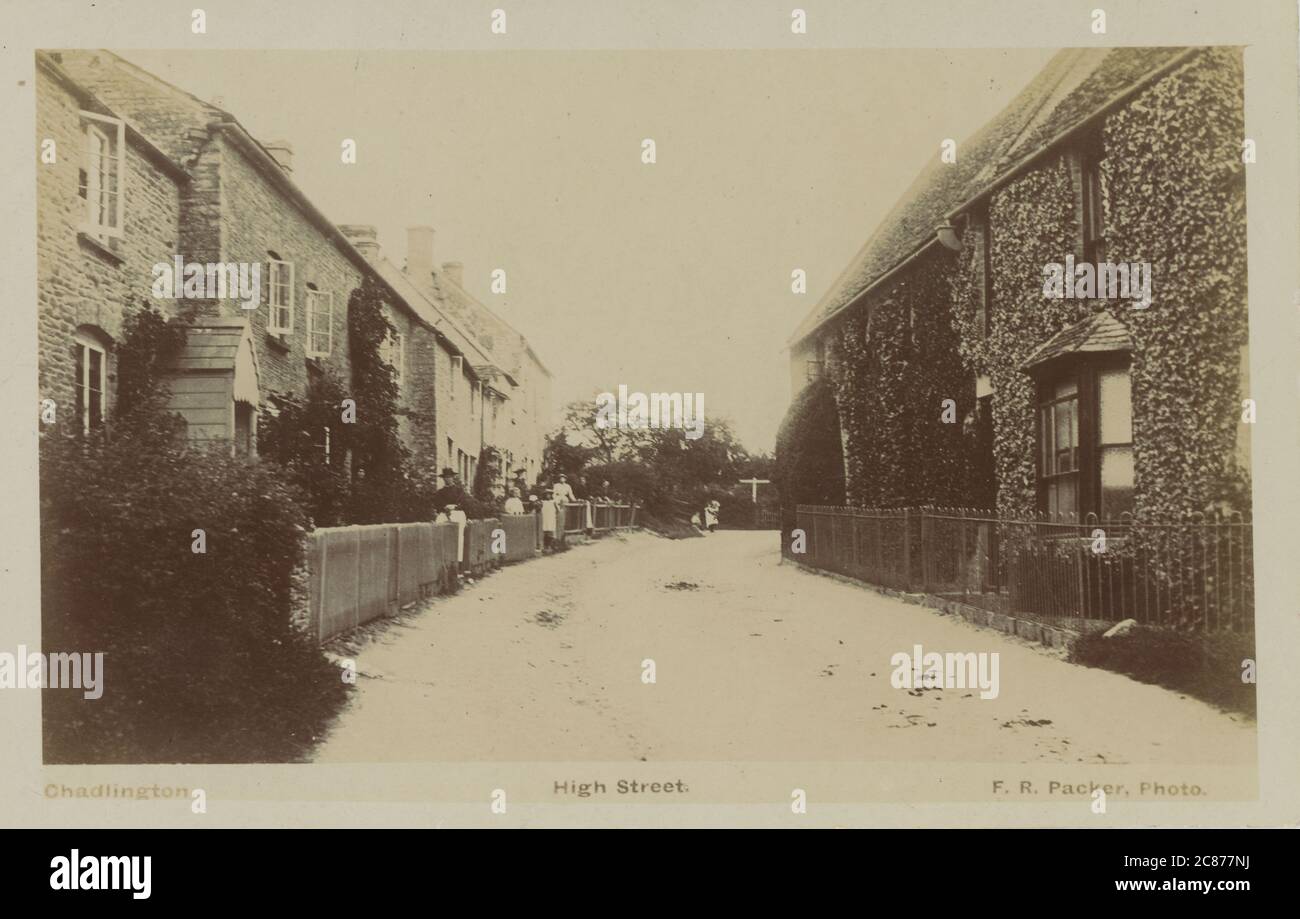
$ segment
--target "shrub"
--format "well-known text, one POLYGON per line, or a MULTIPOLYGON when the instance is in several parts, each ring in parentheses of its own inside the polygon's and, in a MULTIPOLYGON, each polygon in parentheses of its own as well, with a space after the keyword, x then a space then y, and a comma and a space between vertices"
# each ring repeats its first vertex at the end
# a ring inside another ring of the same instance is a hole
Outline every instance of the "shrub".
POLYGON ((158 410, 167 396, 158 371, 175 337, 159 334, 158 317, 146 311, 127 321, 119 365, 124 378, 145 382, 134 391, 148 396, 129 403, 106 434, 56 430, 42 437, 40 475, 43 644, 47 651, 104 652, 103 698, 88 700, 74 690, 46 690, 42 701, 45 761, 49 762, 246 762, 290 760, 303 754, 336 711, 346 693, 337 671, 290 621, 301 595, 298 581, 307 519, 277 466, 232 460, 228 444, 202 450, 185 441, 174 418, 158 410), (206 552, 194 552, 196 530, 202 530, 206 552))
POLYGON ((1128 634, 1105 639, 1100 631, 1086 632, 1071 646, 1070 659, 1074 662, 1123 674, 1141 682, 1161 685, 1222 707, 1254 715, 1256 710, 1255 684, 1242 682, 1243 660, 1255 658, 1254 635, 1238 633, 1207 633, 1156 627, 1136 626, 1128 634))
POLYGON ((809 383, 796 398, 788 410, 777 435, 773 480, 780 497, 782 520, 782 538, 784 547, 795 524, 795 511, 798 504, 823 505, 843 505, 845 501, 845 483, 839 419, 835 400, 829 385, 821 378, 809 383))
POLYGON ((261 457, 278 465, 287 481, 296 487, 311 525, 324 527, 359 522, 353 519, 354 497, 352 475, 348 461, 353 445, 355 425, 342 423, 340 405, 348 396, 343 386, 333 375, 324 374, 312 381, 305 397, 274 393, 267 396, 268 409, 258 426, 258 449, 261 457))

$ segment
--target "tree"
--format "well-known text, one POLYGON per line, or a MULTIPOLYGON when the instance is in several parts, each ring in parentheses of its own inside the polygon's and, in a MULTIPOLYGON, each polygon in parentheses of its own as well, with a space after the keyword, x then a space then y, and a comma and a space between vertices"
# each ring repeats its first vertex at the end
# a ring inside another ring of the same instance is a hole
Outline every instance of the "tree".
POLYGON ((409 455, 398 434, 397 407, 399 392, 394 369, 385 358, 385 346, 397 332, 385 316, 381 293, 375 281, 368 276, 350 295, 348 306, 349 352, 352 376, 352 395, 356 408, 355 422, 350 425, 349 442, 352 452, 352 523, 386 522, 398 519, 402 511, 402 498, 407 486, 406 468, 409 455))
POLYGON ((611 490, 624 498, 639 502, 651 516, 684 521, 710 497, 734 483, 739 468, 750 458, 733 434, 729 420, 721 419, 710 420, 699 438, 689 438, 681 428, 607 427, 598 426, 592 400, 571 403, 566 409, 562 426, 547 438, 543 467, 545 474, 553 478, 564 472, 582 496, 609 480, 611 490))
POLYGON ((846 501, 842 443, 837 406, 830 386, 821 378, 810 382, 796 398, 788 410, 778 433, 772 478, 781 498, 783 541, 794 526, 796 505, 842 505, 846 501))

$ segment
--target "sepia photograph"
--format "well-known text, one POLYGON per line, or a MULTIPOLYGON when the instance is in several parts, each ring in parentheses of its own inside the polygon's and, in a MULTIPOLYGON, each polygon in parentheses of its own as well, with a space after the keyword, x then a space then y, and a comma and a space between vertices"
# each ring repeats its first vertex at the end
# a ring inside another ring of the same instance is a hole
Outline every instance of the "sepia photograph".
MULTIPOLYGON (((32 163, 7 232, 34 283, 10 304, 23 433, 9 448, 17 555, 6 574, 23 587, 0 650, 0 686, 21 736, 23 823, 134 826, 1294 826, 1296 757, 1294 676, 1266 690, 1295 634, 1296 279, 1296 4, 1261 4, 1257 17, 1186 5, 934 4, 780 9, 751 4, 581 7, 587 31, 533 8, 399 5, 406 18, 342 3, 322 6, 318 32, 287 40, 287 7, 259 39, 220 7, 157 10, 167 41, 99 25, 35 29, 4 53, 25 107, 10 122, 32 163)), ((48 880, 54 890, 93 886, 76 851, 48 880)))

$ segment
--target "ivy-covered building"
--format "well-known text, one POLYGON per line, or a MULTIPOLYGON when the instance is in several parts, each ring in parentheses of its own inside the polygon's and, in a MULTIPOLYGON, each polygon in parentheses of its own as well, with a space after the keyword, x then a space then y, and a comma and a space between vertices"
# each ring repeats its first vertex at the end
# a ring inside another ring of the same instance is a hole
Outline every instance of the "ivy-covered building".
POLYGON ((1238 48, 1065 49, 995 118, 956 149, 955 162, 938 153, 790 339, 791 373, 796 392, 812 377, 827 380, 841 425, 847 501, 858 506, 938 505, 995 509, 1004 516, 1117 517, 1127 512, 1154 519, 1225 507, 1249 511, 1249 425, 1243 421, 1243 400, 1248 398, 1243 62, 1238 48), (1104 284, 1084 287, 1085 265, 1100 266, 1104 284), (1118 265, 1133 271, 1127 297, 1119 282, 1118 265), (1145 267, 1151 302, 1143 304, 1138 282, 1145 267), (1070 271, 1064 290, 1045 283, 1070 271))

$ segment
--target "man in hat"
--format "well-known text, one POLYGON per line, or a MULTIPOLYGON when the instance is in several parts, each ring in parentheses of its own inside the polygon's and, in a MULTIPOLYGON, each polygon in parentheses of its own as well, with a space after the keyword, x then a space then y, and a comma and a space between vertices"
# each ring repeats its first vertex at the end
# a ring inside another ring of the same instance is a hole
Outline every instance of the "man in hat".
POLYGON ((467 496, 455 471, 450 467, 443 467, 440 476, 444 484, 434 493, 433 500, 434 506, 440 511, 447 509, 451 504, 459 508, 465 508, 467 496))

